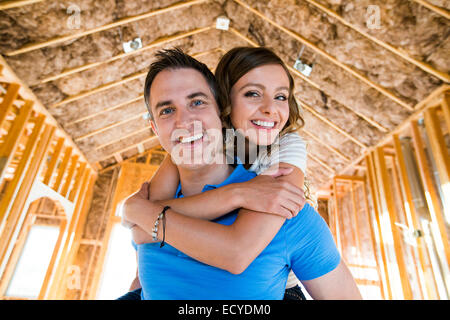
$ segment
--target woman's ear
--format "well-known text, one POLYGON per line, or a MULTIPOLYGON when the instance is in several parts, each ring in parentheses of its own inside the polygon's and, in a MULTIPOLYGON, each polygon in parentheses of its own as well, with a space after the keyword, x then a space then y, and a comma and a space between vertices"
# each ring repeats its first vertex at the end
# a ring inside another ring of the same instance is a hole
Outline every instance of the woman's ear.
POLYGON ((158 131, 157 133, 156 125, 152 119, 150 122, 150 123, 152 130, 157 137, 158 135, 158 131))

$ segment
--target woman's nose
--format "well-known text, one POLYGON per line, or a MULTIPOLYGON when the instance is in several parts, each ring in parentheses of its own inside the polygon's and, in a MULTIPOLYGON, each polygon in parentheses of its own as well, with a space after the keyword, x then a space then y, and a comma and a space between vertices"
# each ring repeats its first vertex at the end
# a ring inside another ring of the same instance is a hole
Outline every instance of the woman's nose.
POLYGON ((261 112, 268 115, 275 113, 275 108, 276 108, 273 102, 269 97, 265 97, 262 102, 261 106, 260 107, 261 112))

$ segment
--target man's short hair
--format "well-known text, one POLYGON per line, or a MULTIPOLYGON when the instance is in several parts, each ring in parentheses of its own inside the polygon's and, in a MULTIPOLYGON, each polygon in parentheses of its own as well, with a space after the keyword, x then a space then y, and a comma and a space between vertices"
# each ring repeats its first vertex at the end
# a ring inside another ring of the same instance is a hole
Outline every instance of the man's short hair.
POLYGON ((175 48, 171 49, 167 49, 159 50, 156 54, 156 60, 151 65, 146 77, 144 89, 144 97, 151 121, 153 117, 150 104, 150 92, 151 86, 156 76, 162 71, 168 69, 175 69, 190 68, 196 70, 202 74, 207 82, 218 106, 219 106, 219 113, 221 109, 219 104, 218 93, 218 86, 214 75, 204 63, 202 63, 184 52, 179 48, 175 48))

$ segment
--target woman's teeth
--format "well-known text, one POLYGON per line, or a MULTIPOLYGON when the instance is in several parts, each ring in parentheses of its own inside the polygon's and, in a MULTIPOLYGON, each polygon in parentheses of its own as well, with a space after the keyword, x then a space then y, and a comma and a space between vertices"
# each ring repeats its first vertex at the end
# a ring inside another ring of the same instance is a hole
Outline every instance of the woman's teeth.
POLYGON ((274 127, 275 123, 276 122, 269 122, 257 120, 252 120, 251 122, 256 125, 266 127, 270 127, 270 128, 274 127))
POLYGON ((181 143, 189 143, 199 140, 203 137, 203 133, 200 134, 199 134, 189 137, 181 137, 180 140, 181 143))

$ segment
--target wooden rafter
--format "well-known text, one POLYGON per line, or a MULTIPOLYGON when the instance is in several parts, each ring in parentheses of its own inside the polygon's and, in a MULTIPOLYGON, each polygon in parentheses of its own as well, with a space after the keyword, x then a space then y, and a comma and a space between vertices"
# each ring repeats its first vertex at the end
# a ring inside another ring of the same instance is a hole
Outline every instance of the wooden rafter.
POLYGON ((123 124, 137 119, 144 116, 148 112, 141 112, 141 113, 117 122, 111 124, 88 133, 75 138, 74 141, 78 142, 87 138, 98 134, 123 124))
POLYGON ((340 157, 347 162, 350 161, 350 158, 349 158, 340 152, 340 151, 326 143, 318 137, 312 133, 307 130, 303 128, 300 131, 306 134, 310 137, 316 142, 322 145, 332 152, 333 153, 340 157))
POLYGON ((380 85, 374 82, 347 65, 341 62, 334 57, 323 50, 310 41, 304 38, 298 34, 292 31, 287 28, 282 26, 266 16, 257 10, 244 3, 240 0, 233 0, 237 3, 243 7, 256 15, 273 26, 282 31, 311 49, 332 62, 334 64, 345 70, 364 83, 371 87, 409 111, 414 111, 412 106, 395 95, 387 89, 380 85))
MULTIPOLYGON (((137 72, 127 76, 119 80, 113 81, 99 86, 93 89, 85 91, 69 97, 50 106, 49 105, 49 109, 59 107, 65 104, 79 100, 91 95, 107 90, 126 83, 134 80, 138 79, 147 75, 148 71, 144 71, 142 72, 137 72)), ((194 57, 198 57, 215 52, 220 51, 220 48, 214 48, 216 49, 209 50, 202 52, 191 55, 194 57)))
POLYGON ((312 154, 310 153, 309 152, 307 156, 327 170, 332 173, 336 173, 334 172, 336 171, 327 164, 323 161, 312 154))
POLYGON ((0 3, 0 10, 6 10, 8 9, 21 7, 32 4, 44 1, 45 0, 18 0, 12 1, 4 1, 0 3))
POLYGON ((346 20, 341 16, 334 11, 330 9, 324 5, 320 3, 315 0, 303 0, 305 1, 326 13, 330 16, 334 18, 346 26, 357 32, 363 36, 379 45, 396 55, 420 68, 426 72, 446 82, 450 82, 450 77, 447 73, 440 71, 425 63, 410 56, 405 50, 401 50, 371 35, 363 30, 359 27, 351 23, 346 20))
POLYGON ((449 11, 445 9, 434 5, 424 0, 411 0, 421 5, 438 14, 450 20, 450 13, 449 11))
MULTIPOLYGON (((342 103, 339 104, 344 107, 350 111, 356 114, 364 120, 384 133, 389 132, 385 127, 374 120, 361 113, 353 108, 349 107, 342 103)), ((286 65, 289 70, 296 76, 318 90, 327 93, 327 91, 322 88, 317 84, 297 70, 288 65, 286 65)), ((257 43, 247 37, 237 30, 230 26, 229 31, 245 41, 251 45, 256 47, 259 46, 257 43)))
POLYGON ((183 33, 167 37, 161 38, 137 50, 126 53, 122 53, 101 61, 90 63, 80 66, 65 70, 58 74, 49 76, 43 79, 39 82, 40 84, 56 80, 69 75, 80 72, 88 70, 99 66, 108 63, 127 57, 137 54, 140 54, 144 51, 178 40, 200 33, 205 32, 211 29, 213 27, 208 26, 183 33))
MULTIPOLYGON (((0 75, 0 80, 19 84, 20 85, 19 94, 19 98, 22 100, 30 100, 34 101, 33 107, 36 112, 45 115, 46 119, 46 122, 56 127, 57 129, 55 134, 60 137, 64 137, 68 144, 73 147, 77 154, 79 154, 87 162, 86 157, 82 151, 80 150, 71 137, 61 126, 51 114, 48 109, 44 107, 40 101, 35 95, 17 76, 9 66, 0 54, 0 65, 2 65, 2 72, 0 75)), ((88 162, 88 166, 95 171, 89 163, 88 162)))
POLYGON ((390 132, 375 145, 369 147, 350 163, 342 170, 340 172, 342 174, 353 168, 363 160, 368 153, 376 149, 377 146, 381 146, 386 144, 392 140, 393 134, 399 134, 410 126, 411 121, 416 120, 422 115, 424 109, 431 106, 435 104, 438 105, 446 95, 450 89, 450 85, 444 84, 438 88, 433 91, 430 95, 416 105, 414 108, 416 111, 412 114, 400 124, 396 128, 390 132))
POLYGON ((310 112, 316 117, 318 118, 337 131, 349 139, 353 142, 361 147, 361 148, 366 149, 367 147, 366 145, 354 137, 335 124, 327 118, 316 111, 310 106, 305 102, 301 100, 297 98, 297 99, 302 106, 304 108, 310 112))
POLYGON ((138 101, 143 99, 144 95, 142 94, 137 97, 107 108, 91 114, 82 117, 70 122, 66 124, 66 127, 80 122, 85 121, 92 118, 114 110, 127 105, 138 101))
POLYGON ((60 36, 51 39, 43 42, 28 44, 19 49, 10 51, 5 54, 8 56, 13 56, 46 47, 52 45, 58 44, 67 41, 77 39, 81 37, 89 35, 121 26, 130 23, 138 21, 175 10, 187 7, 207 1, 205 0, 190 0, 192 1, 180 2, 176 3, 172 5, 159 9, 154 10, 143 14, 123 18, 111 23, 91 29, 84 31, 78 33, 60 36))
POLYGON ((120 149, 110 153, 107 155, 99 159, 94 160, 97 161, 102 161, 107 159, 111 157, 115 154, 117 153, 120 154, 133 148, 137 148, 137 145, 145 143, 150 142, 155 146, 159 145, 159 140, 157 136, 152 136, 140 142, 128 146, 124 148, 120 149))
POLYGON ((151 130, 151 126, 147 126, 135 131, 134 131, 129 134, 122 136, 120 136, 120 138, 114 140, 108 141, 108 142, 101 145, 95 147, 95 150, 98 150, 110 145, 114 144, 120 141, 128 138, 132 136, 147 130, 151 130))

